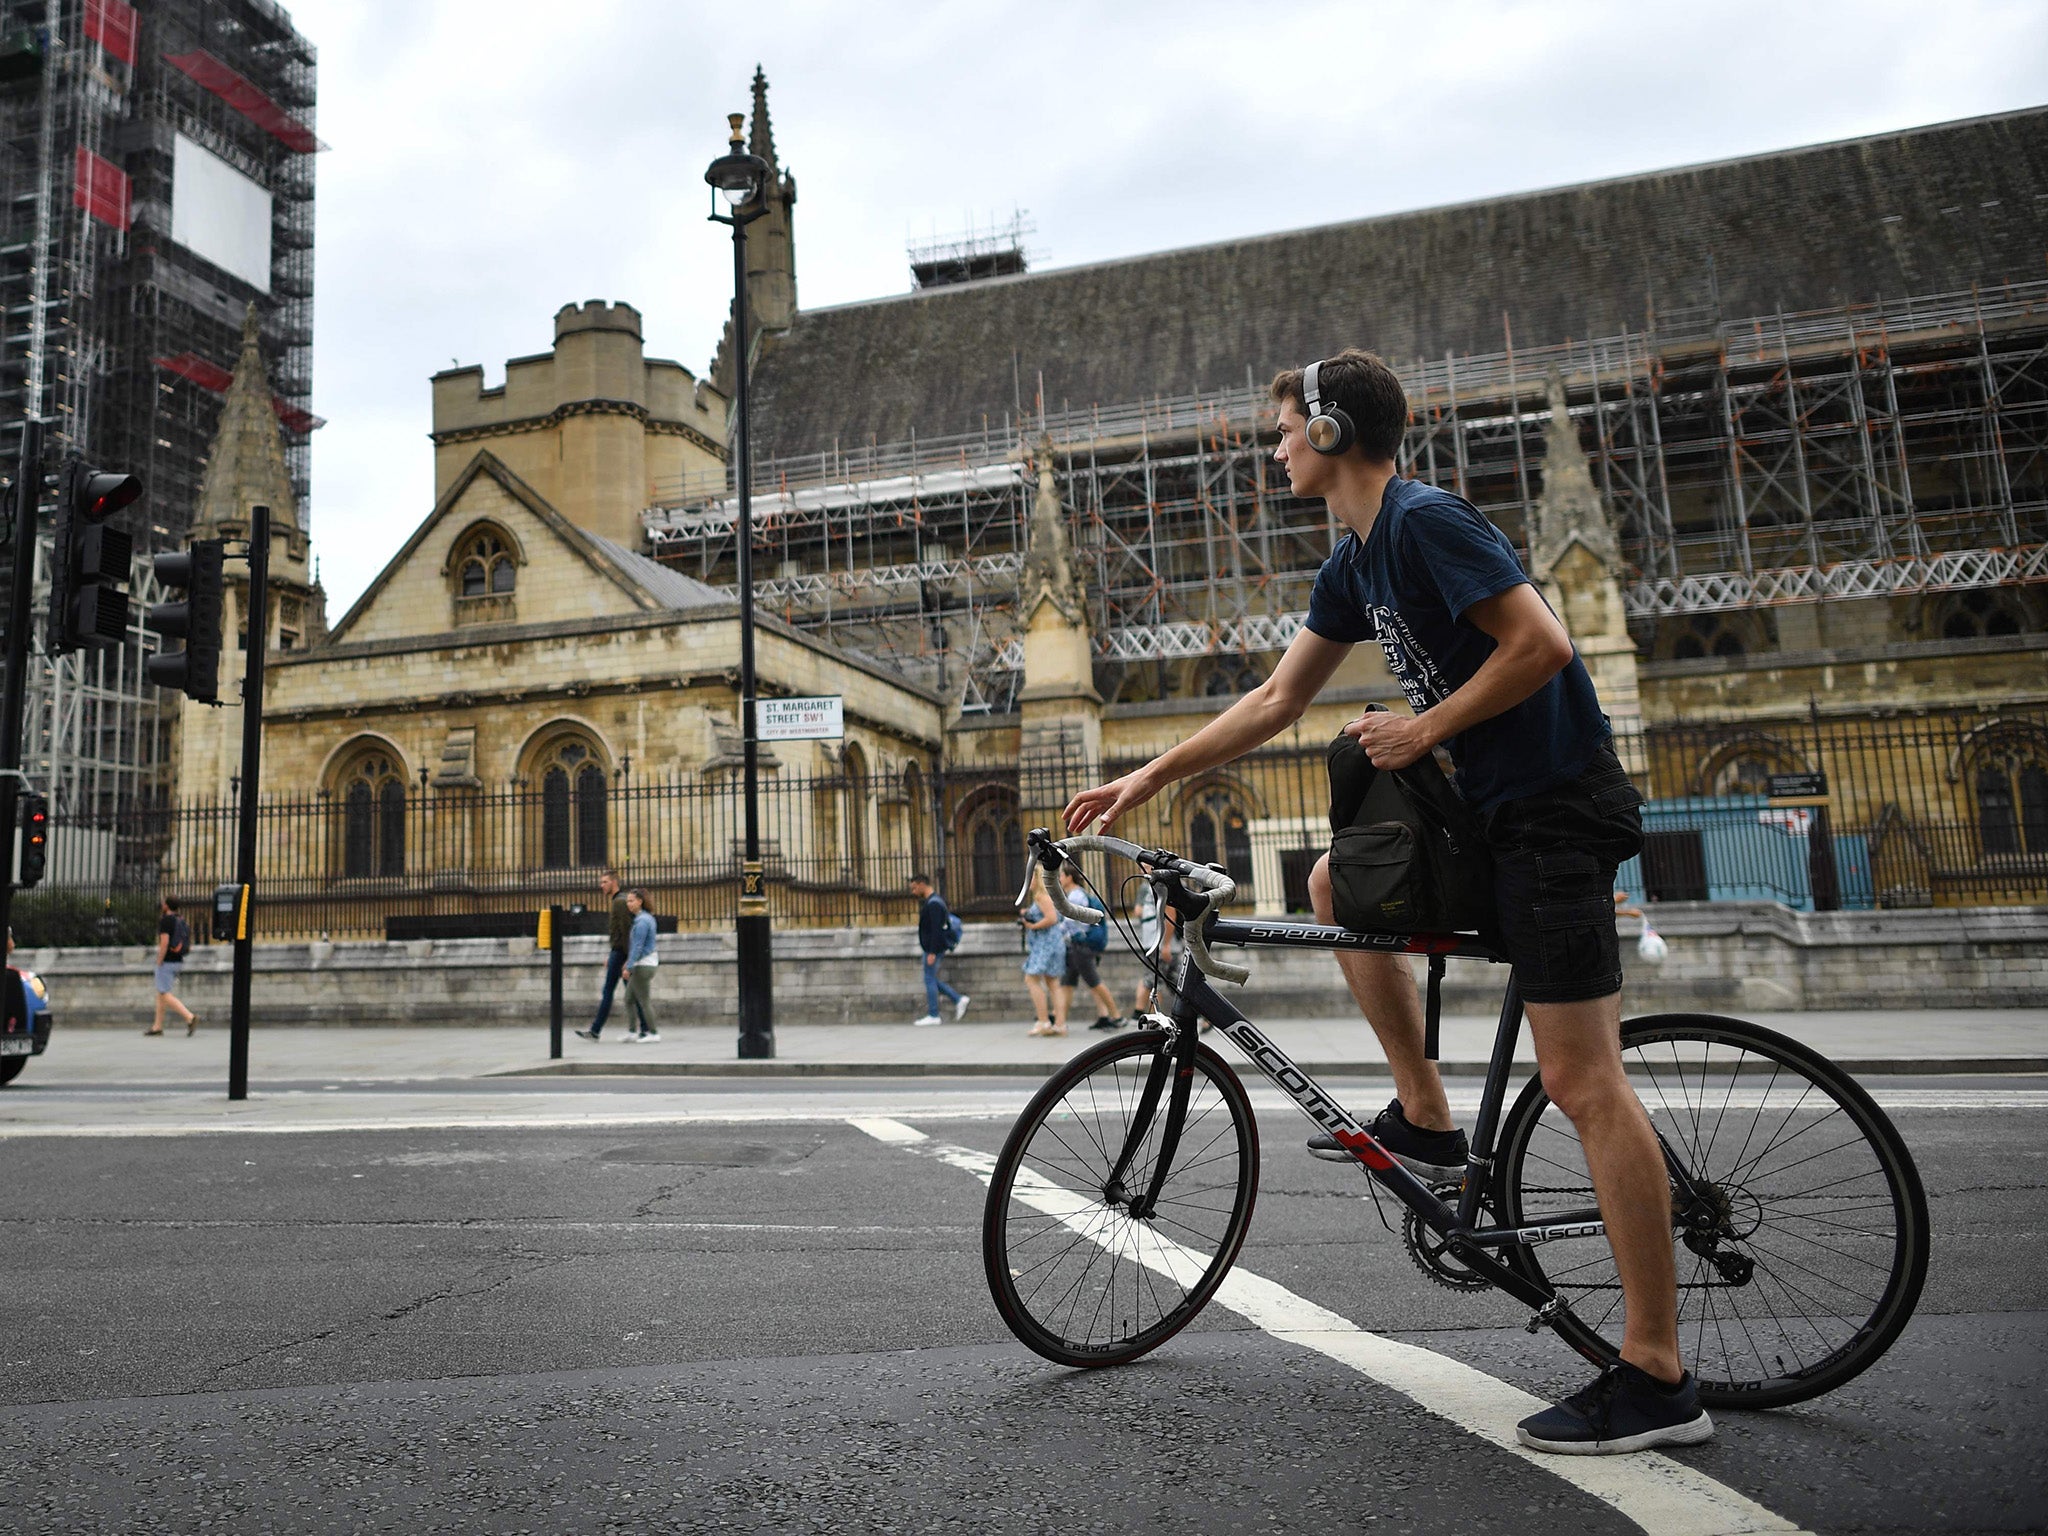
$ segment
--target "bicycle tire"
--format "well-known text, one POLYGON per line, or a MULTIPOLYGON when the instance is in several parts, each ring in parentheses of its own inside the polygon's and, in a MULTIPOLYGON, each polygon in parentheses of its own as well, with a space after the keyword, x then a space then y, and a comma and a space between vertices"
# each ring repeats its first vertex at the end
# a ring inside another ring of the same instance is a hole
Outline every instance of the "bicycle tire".
MULTIPOLYGON (((1146 1077, 1169 1036, 1153 1030, 1111 1040, 1077 1055, 1038 1090, 1009 1134, 993 1170, 983 1221, 985 1273, 997 1310, 1018 1339, 1043 1357, 1064 1365, 1092 1367, 1127 1363, 1157 1347, 1192 1320, 1220 1286, 1242 1244, 1256 1197, 1259 1146, 1250 1101, 1233 1068, 1204 1044, 1196 1046, 1185 1126, 1153 1215, 1134 1219, 1106 1184, 1128 1136, 1146 1077)), ((1148 1189, 1169 1107, 1163 1095, 1131 1162, 1128 1186, 1148 1189)))
MULTIPOLYGON (((1880 1358, 1909 1320, 1924 1283, 1930 1226, 1924 1191, 1907 1147, 1887 1116, 1846 1072, 1794 1040, 1743 1020, 1676 1013, 1636 1018, 1621 1025, 1624 1060, 1656 1128, 1707 1198, 1686 1214, 1673 1180, 1681 1349, 1709 1406, 1767 1408, 1808 1400, 1841 1386, 1880 1358)), ((1592 1201, 1581 1146, 1537 1078, 1525 1085, 1503 1127, 1496 1191, 1505 1224, 1520 1227, 1592 1201)), ((1598 1362, 1616 1359, 1622 1297, 1604 1235, 1509 1248, 1506 1258, 1523 1276, 1554 1288, 1567 1306, 1550 1323, 1571 1346, 1598 1362)))

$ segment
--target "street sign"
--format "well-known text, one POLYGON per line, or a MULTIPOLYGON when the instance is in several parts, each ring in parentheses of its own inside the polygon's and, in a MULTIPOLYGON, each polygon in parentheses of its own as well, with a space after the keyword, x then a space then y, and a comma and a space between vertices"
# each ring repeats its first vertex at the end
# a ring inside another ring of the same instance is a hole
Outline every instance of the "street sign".
POLYGON ((1796 773, 1769 775, 1766 780, 1766 795, 1774 801, 1824 800, 1828 794, 1826 775, 1822 772, 1800 772, 1796 773))
POLYGON ((844 739, 843 699, 839 696, 757 698, 757 739, 762 741, 823 740, 844 739))

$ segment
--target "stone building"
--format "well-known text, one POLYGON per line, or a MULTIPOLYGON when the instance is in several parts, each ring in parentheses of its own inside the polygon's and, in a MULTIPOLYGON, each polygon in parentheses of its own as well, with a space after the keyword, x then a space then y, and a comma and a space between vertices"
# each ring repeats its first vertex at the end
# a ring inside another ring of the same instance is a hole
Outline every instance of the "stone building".
MULTIPOLYGON (((1867 840, 1873 862, 1912 850, 1882 901, 2048 895, 2048 281, 2048 109, 2033 109, 1694 166, 1036 273, 1013 251, 982 276, 792 315, 764 329, 754 366, 758 482, 781 498, 762 593, 802 625, 895 660, 942 690, 953 713, 947 761, 1027 769, 1009 813, 1028 821, 1056 797, 1027 771, 1057 759, 1112 773, 1174 742, 1263 675, 1296 631, 1332 532, 1321 508, 1293 502, 1267 463, 1271 373, 1352 343, 1375 347, 1404 375, 1414 413, 1401 467, 1469 497, 1513 538, 1588 661, 1618 727, 1663 735, 1632 759, 1652 795, 1677 807, 1733 795, 1755 824, 1772 776, 1832 772, 1835 831, 1867 840), (1049 586, 1038 553, 1051 506, 1062 523, 1072 586, 1049 586)), ((1243 869, 1315 831, 1314 783, 1275 791, 1223 773, 1158 811, 1161 835, 1221 852, 1229 825, 1243 869)), ((709 489, 648 509, 650 552, 716 586, 733 580, 709 489)), ((1395 695, 1377 659, 1360 651, 1326 698, 1337 714, 1395 695)))
MULTIPOLYGON (((538 889, 583 890, 594 868, 618 861, 651 885, 721 865, 735 829, 739 638, 736 601, 624 544, 655 480, 722 453, 723 400, 676 364, 642 359, 638 314, 628 306, 592 303, 558 313, 554 352, 511 361, 505 386, 483 391, 473 369, 433 379, 437 503, 355 604, 327 632, 320 592, 310 585, 259 361, 250 343, 208 474, 208 527, 230 537, 246 526, 246 506, 269 499, 278 525, 263 738, 265 797, 276 815, 265 858, 278 875, 273 923, 348 930, 354 906, 382 912, 401 891, 430 885, 436 911, 532 902, 538 889)), ((844 739, 777 743, 763 749, 764 780, 805 784, 767 833, 770 868, 831 885, 844 858, 910 854, 923 796, 911 792, 941 755, 943 718, 937 697, 886 667, 762 614, 757 621, 757 675, 762 696, 833 695, 844 700, 844 739)), ((226 803, 241 730, 240 710, 185 705, 182 797, 192 805, 226 803)), ((189 822, 174 862, 196 871, 221 855, 204 820, 189 822)), ((235 698, 240 666, 223 675, 222 698, 235 698)))
POLYGON ((481 365, 445 370, 432 378, 436 500, 440 500, 471 466, 481 445, 578 526, 637 550, 643 541, 641 512, 668 490, 724 465, 727 398, 677 362, 645 357, 639 313, 629 305, 596 301, 565 306, 555 315, 553 350, 507 361, 504 384, 485 389, 481 365))
MULTIPOLYGON (((775 748, 772 773, 809 784, 776 837, 792 904, 827 886, 885 913, 911 863, 950 848, 955 905, 996 914, 1017 885, 1022 827, 1051 819, 1079 781, 1126 770, 1183 738, 1262 677, 1293 634, 1333 531, 1322 508, 1292 501, 1267 464, 1271 371, 1361 341, 1402 370, 1415 410, 1402 470, 1460 490, 1506 530, 1583 653, 1671 838, 1697 838, 1698 807, 1797 835, 1817 892, 1854 887, 1865 905, 2048 891, 2048 294, 2038 268, 2048 241, 2048 111, 2033 111, 1060 271, 992 276, 814 312, 797 303, 793 176, 779 162, 758 72, 749 143, 774 172, 750 262, 762 692, 844 695, 847 741, 775 748), (1763 800, 1772 774, 1831 772, 1834 846, 1763 800), (1876 743, 1871 721, 1961 706, 1978 715, 1876 743)), ((628 849, 612 810, 660 773, 723 775, 735 760, 734 516, 724 471, 730 332, 704 380, 644 353, 636 312, 596 301, 559 312, 552 352, 512 360, 495 390, 472 367, 433 379, 436 508, 331 636, 279 656, 267 714, 275 778, 335 809, 303 863, 361 888, 423 873, 502 905, 476 869, 561 871, 693 845, 720 872, 730 829, 703 804, 628 849)), ((1347 717, 1399 695, 1375 649, 1361 646, 1288 741, 1164 795, 1129 830, 1230 866, 1261 911, 1292 905, 1324 829, 1320 750, 1347 717)), ((1691 891, 1668 858, 1652 894, 1691 891)), ((217 793, 217 763, 186 792, 217 793)))

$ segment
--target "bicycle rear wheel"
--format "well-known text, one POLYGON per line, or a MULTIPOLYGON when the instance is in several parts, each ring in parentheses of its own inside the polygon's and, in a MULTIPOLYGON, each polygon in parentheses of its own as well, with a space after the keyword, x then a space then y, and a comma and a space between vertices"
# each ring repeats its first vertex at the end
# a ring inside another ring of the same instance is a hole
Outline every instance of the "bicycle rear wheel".
POLYGON ((1146 1086, 1157 1066, 1170 1086, 1165 1032, 1154 1030, 1106 1042, 1075 1057, 1037 1092, 1007 1138, 994 1170, 984 1215, 984 1263, 991 1294, 1002 1317, 1021 1342, 1048 1359, 1075 1367, 1120 1364, 1145 1354, 1190 1322, 1224 1279, 1242 1243, 1256 1196, 1259 1148, 1251 1107, 1237 1074, 1206 1045, 1195 1049, 1185 1118, 1153 1210, 1132 1216, 1151 1188, 1169 1118, 1169 1097, 1162 1091, 1149 1118, 1142 1113, 1146 1086))
MULTIPOLYGON (((1770 1407, 1801 1401, 1837 1388, 1878 1360, 1907 1323, 1924 1282, 1929 1244, 1926 1199, 1912 1159, 1892 1123, 1848 1074, 1797 1042, 1745 1021, 1702 1015, 1662 1015, 1623 1023, 1623 1061, 1660 1137, 1695 1187, 1690 1201, 1673 1181, 1680 1345, 1705 1402, 1717 1406, 1770 1407)), ((1594 1205, 1591 1183, 1578 1134, 1543 1092, 1540 1077, 1525 1086, 1502 1129, 1499 1196, 1505 1224, 1518 1227, 1565 1219, 1594 1205)), ((1615 1265, 1604 1235, 1511 1248, 1507 1257, 1524 1275, 1553 1287, 1568 1309, 1552 1319, 1558 1334, 1593 1359, 1612 1360, 1622 1337, 1623 1303, 1615 1265)))

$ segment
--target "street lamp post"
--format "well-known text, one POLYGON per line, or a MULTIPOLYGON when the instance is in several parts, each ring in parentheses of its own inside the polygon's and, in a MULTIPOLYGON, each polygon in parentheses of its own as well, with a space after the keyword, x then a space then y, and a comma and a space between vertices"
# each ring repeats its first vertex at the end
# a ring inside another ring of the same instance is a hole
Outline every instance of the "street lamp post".
POLYGON ((743 114, 730 114, 730 149, 707 169, 705 180, 714 190, 712 220, 729 225, 733 232, 735 288, 732 355, 736 382, 734 482, 737 496, 738 583, 740 607, 740 707, 743 749, 744 853, 736 931, 738 971, 739 1058, 765 1059, 774 1057, 771 930, 759 842, 758 757, 751 533, 748 304, 745 227, 768 212, 765 198, 769 169, 764 159, 747 152, 743 142, 743 114))

